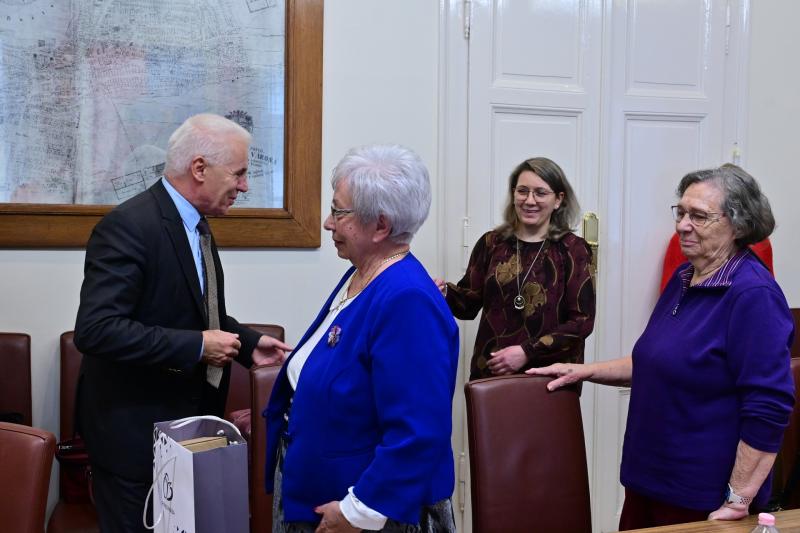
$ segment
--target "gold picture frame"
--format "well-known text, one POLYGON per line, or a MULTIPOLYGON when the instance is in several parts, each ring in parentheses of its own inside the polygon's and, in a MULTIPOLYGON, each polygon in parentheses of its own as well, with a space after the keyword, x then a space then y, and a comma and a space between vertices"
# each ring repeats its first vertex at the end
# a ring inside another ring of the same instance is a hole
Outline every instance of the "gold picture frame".
MULTIPOLYGON (((211 223, 217 244, 222 247, 255 248, 259 247, 304 248, 320 247, 320 231, 322 79, 323 0, 286 0, 285 137, 284 208, 250 208, 232 209, 227 216, 212 219, 211 223)), ((0 248, 68 248, 85 247, 93 227, 114 206, 90 205, 0 203, 0 248)))

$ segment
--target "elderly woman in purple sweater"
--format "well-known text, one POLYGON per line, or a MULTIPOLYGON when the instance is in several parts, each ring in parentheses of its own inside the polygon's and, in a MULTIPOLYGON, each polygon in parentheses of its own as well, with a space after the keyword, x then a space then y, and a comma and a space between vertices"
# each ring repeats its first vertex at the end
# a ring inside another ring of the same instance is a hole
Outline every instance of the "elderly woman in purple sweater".
POLYGON ((784 295, 768 271, 747 246, 768 237, 775 225, 770 206, 754 178, 737 166, 728 164, 719 168, 689 173, 678 186, 679 203, 672 208, 682 251, 690 261, 676 271, 656 305, 646 327, 629 357, 589 364, 558 364, 526 371, 530 374, 556 377, 547 385, 550 390, 583 380, 604 384, 632 386, 621 466, 621 481, 626 491, 619 529, 625 530, 707 519, 736 520, 764 505, 769 495, 768 478, 794 402, 789 349, 793 336, 793 321, 784 295))

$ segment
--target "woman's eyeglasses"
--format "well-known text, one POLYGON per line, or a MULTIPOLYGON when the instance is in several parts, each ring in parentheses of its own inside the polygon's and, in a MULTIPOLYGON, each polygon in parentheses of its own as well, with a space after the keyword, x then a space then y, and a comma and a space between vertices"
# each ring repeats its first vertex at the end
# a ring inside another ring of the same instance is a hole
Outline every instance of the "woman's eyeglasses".
POLYGON ((546 199, 549 195, 554 194, 554 191, 548 189, 542 188, 536 188, 532 189, 525 187, 520 186, 515 188, 514 191, 515 197, 519 200, 527 200, 530 194, 533 194, 534 199, 538 200, 542 200, 546 199))
POLYGON ((676 223, 681 222, 684 217, 688 215, 691 224, 696 227, 704 227, 711 223, 718 221, 722 217, 724 216, 724 213, 720 213, 697 211, 687 211, 682 207, 674 204, 671 208, 673 217, 676 223))
POLYGON ((330 210, 332 217, 336 220, 338 220, 349 214, 353 213, 355 211, 352 209, 341 209, 331 206, 330 210))

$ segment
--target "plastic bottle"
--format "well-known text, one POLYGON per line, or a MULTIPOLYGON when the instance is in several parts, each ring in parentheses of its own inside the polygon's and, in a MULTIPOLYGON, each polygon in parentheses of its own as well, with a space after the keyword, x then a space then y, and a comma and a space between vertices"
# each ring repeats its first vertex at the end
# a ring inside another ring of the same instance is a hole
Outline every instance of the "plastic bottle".
POLYGON ((760 513, 758 516, 758 525, 750 533, 779 533, 779 530, 775 526, 775 517, 768 513, 760 513))

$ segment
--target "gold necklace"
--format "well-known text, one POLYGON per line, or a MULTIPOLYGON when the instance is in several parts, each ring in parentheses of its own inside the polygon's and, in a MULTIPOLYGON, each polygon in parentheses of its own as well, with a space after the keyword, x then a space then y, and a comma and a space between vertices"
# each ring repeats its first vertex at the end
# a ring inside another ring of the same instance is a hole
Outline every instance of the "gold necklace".
POLYGON ((348 301, 353 299, 365 290, 376 274, 380 267, 393 260, 404 256, 408 254, 410 250, 405 250, 386 257, 373 269, 365 284, 355 293, 351 296, 347 297, 347 295, 357 272, 354 272, 349 281, 347 287, 339 301, 335 307, 331 309, 332 313, 338 312, 348 301))
POLYGON ((519 239, 516 239, 516 245, 517 263, 518 273, 516 277, 518 293, 514 300, 514 308, 517 310, 524 310, 526 303, 525 299, 521 293, 521 286, 523 286, 528 276, 531 272, 540 254, 547 244, 548 240, 546 239, 543 241, 521 283, 520 281, 519 274, 521 271, 521 264, 519 246, 519 239))

